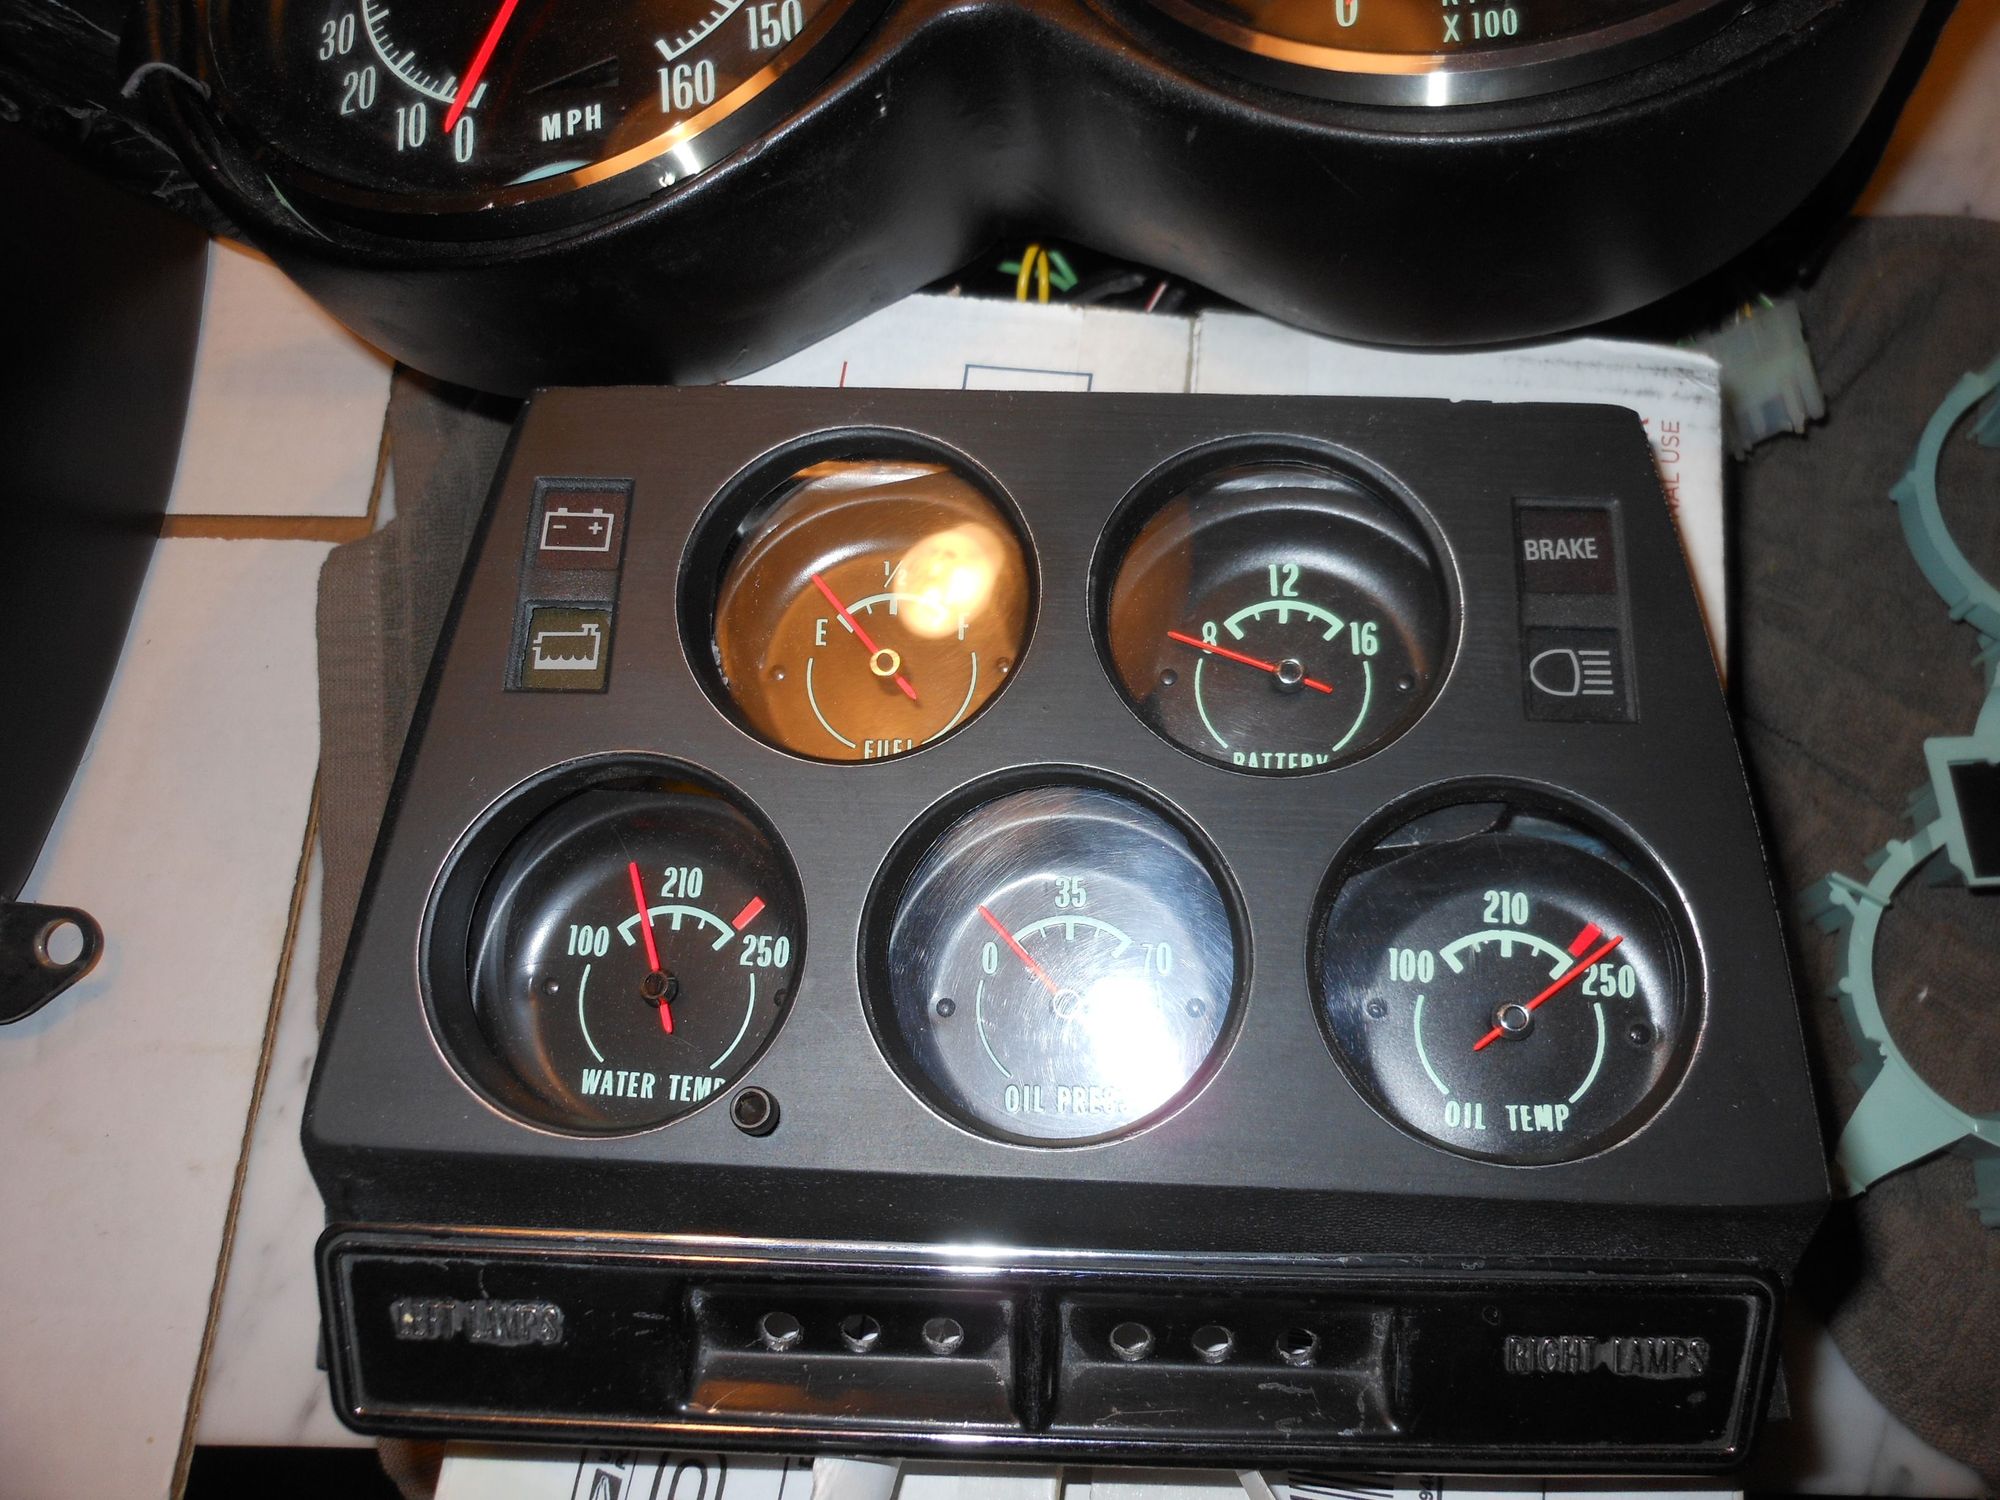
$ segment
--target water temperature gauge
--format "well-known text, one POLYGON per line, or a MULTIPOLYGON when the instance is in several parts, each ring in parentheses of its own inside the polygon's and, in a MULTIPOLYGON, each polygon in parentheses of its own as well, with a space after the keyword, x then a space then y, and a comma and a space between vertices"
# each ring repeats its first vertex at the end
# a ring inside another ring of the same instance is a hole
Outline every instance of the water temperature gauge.
POLYGON ((1588 1155, 1626 1139, 1650 1118, 1680 1077, 1697 1030, 1695 1001, 1676 926, 1661 894, 1639 868, 1579 826, 1496 802, 1452 807, 1407 825, 1351 866, 1321 914, 1316 969, 1323 1020, 1336 1052, 1366 1097, 1403 1128, 1464 1154, 1514 1164, 1552 1163, 1588 1155))
POLYGON ((1173 743, 1209 761, 1260 774, 1303 774, 1351 761, 1399 734, 1429 701, 1447 650, 1449 616, 1444 585, 1429 543, 1408 513, 1357 476, 1317 463, 1286 461, 1236 465, 1203 473, 1148 517, 1123 551, 1110 584, 1103 635, 1113 674, 1141 718, 1173 743))
POLYGON ((462 1066, 496 1101, 539 1123, 582 1132, 632 1131, 679 1118, 724 1092, 748 1070, 787 1014, 802 958, 802 905, 788 862, 770 835, 720 788, 691 780, 651 779, 579 790, 541 813, 501 854, 471 911, 463 950, 440 928, 433 961, 434 1001, 442 1031, 462 1066), (468 981, 458 984, 450 965, 462 953, 468 981))
POLYGON ((909 1081, 942 1110, 985 1134, 1043 1144, 1091 1140, 1122 1133, 1164 1112, 1204 1077, 1232 1021, 1239 969, 1234 922, 1209 862, 1182 829, 1132 797, 1094 786, 1056 785, 1016 792, 978 806, 945 829, 899 885, 873 956, 877 1032, 909 1081))
POLYGON ((1008 683, 1026 640, 1032 592, 1026 552, 1015 527, 985 490, 944 464, 901 460, 828 460, 801 469, 750 517, 722 575, 713 620, 714 656, 728 700, 753 731, 782 748, 824 761, 876 760, 909 753, 943 737, 975 716, 1008 683))

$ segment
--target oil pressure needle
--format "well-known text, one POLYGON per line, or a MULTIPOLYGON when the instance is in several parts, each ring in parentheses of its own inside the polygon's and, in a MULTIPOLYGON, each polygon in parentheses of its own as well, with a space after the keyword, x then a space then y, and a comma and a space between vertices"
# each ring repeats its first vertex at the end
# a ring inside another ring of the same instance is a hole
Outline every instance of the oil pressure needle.
POLYGON ((450 134, 468 106, 496 47, 518 4, 518 0, 503 0, 454 95, 443 123, 443 132, 450 134))
POLYGON ((1060 997, 1062 990, 1031 954, 1020 944, 1006 927, 985 905, 981 904, 976 909, 979 915, 987 922, 1025 966, 1031 974, 1055 996, 1060 997))
MULTIPOLYGON (((1213 642, 1205 641, 1178 631, 1167 631, 1168 638, 1202 652, 1252 667, 1273 675, 1282 675, 1281 665, 1236 652, 1213 642)), ((1309 676, 1299 679, 1298 685, 1331 695, 1335 689, 1330 685, 1309 676)))
POLYGON ((640 918, 645 950, 651 976, 658 976, 663 981, 659 1001, 659 1013, 663 1033, 672 1034, 674 1029, 666 987, 652 922, 638 863, 631 860, 628 868, 633 894, 640 918))
MULTIPOLYGON (((1610 938, 1585 958, 1579 960, 1522 1008, 1530 1014, 1562 990, 1589 968, 1622 943, 1622 935, 1610 938)), ((1474 1052, 1483 1050, 1506 1033, 1497 1025, 1474 1045, 1474 1052)))
MULTIPOLYGON (((871 663, 884 653, 836 596, 820 574, 814 573, 810 575, 812 582, 832 606, 840 618, 870 654, 871 663)), ((918 701, 917 692, 907 678, 899 670, 893 677, 896 686, 914 703, 918 701)))

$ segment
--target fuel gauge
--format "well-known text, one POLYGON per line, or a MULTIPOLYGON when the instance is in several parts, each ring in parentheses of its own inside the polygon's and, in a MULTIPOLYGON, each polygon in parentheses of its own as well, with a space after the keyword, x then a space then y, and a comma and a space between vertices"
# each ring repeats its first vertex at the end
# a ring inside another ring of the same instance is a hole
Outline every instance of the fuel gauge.
POLYGON ((1031 598, 1030 571, 1020 535, 989 494, 946 464, 882 459, 822 461, 801 469, 752 515, 722 573, 713 620, 714 658, 726 696, 749 727, 780 748, 825 761, 875 760, 906 754, 934 742, 976 716, 1008 682, 1026 640, 1031 598))

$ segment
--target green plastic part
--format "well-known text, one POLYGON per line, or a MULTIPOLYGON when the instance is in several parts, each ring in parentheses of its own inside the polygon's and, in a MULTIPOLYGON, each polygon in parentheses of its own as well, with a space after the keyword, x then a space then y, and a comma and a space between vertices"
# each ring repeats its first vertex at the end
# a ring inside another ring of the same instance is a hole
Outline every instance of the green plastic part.
POLYGON ((1972 735, 1927 739, 1924 750, 1931 781, 1911 797, 1912 838, 1894 840, 1866 860, 1865 882, 1835 872, 1805 893, 1804 915, 1843 942, 1836 998, 1864 1059, 1855 1071, 1864 1096, 1844 1128, 1833 1159, 1836 1187, 1854 1197, 1892 1173, 1951 1149, 1974 1156, 1974 1210, 1987 1228, 2000 1228, 2000 1114, 1980 1115, 1957 1108, 1926 1083, 1892 1036, 1875 986, 1875 948, 1881 925, 1902 886, 1923 870, 1937 883, 1961 883, 1969 889, 2000 889, 2000 862, 1975 838, 1966 796, 1990 797, 2000 766, 2000 591, 1973 566, 1950 534, 1938 497, 1937 470, 1948 439, 1969 414, 1980 408, 1971 436, 1982 445, 2000 447, 2000 361, 1959 381, 1927 426, 1908 474, 1891 490, 1912 555, 1954 619, 1972 627, 1979 637, 1976 661, 1988 691, 1972 735))

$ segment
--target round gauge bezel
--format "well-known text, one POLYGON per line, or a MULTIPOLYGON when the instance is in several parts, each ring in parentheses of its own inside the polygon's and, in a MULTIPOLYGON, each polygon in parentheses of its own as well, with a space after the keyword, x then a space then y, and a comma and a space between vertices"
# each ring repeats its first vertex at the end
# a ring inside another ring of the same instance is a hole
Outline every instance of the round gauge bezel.
POLYGON ((737 1093, 782 1031, 799 999, 796 992, 727 1085, 686 1111, 663 1120, 626 1127, 603 1128, 561 1121, 550 1102, 530 1088, 497 1052, 476 1012, 472 991, 477 919, 487 890, 517 842, 541 820, 581 793, 597 790, 694 792, 714 797, 747 819, 768 843, 797 915, 789 935, 794 946, 793 969, 802 979, 806 971, 808 914, 796 863, 772 821, 730 782, 694 764, 662 756, 613 753, 574 760, 531 776, 494 799, 455 844, 442 863, 425 904, 415 955, 417 981, 429 1034, 441 1058, 471 1094, 512 1124, 557 1138, 591 1140, 633 1137, 678 1126, 737 1093))
POLYGON ((731 724, 760 746, 803 763, 866 770, 899 765, 963 734, 997 707, 1028 665, 1041 610, 1040 561, 1033 534, 1017 502, 989 469, 965 452, 934 437, 908 429, 881 427, 825 428, 773 447, 738 470, 717 492, 697 518, 681 560, 677 588, 679 639, 687 665, 709 700, 731 724), (875 460, 938 464, 980 493, 1016 539, 1024 570, 1025 606, 1021 636, 1007 679, 980 706, 944 732, 910 750, 887 756, 855 759, 815 756, 776 742, 751 723, 723 679, 716 640, 716 614, 724 577, 744 540, 787 496, 790 484, 802 470, 818 462, 875 460))
POLYGON ((877 873, 862 908, 857 951, 862 1006, 879 1052, 910 1096, 950 1126, 979 1142, 1036 1152, 1102 1149, 1157 1130, 1182 1114, 1210 1087, 1240 1038, 1251 988, 1253 957, 1247 908, 1221 851, 1190 815, 1150 788, 1098 768, 1066 764, 1005 770, 959 787, 924 812, 899 835, 877 873), (1007 1132, 959 1110, 910 1052, 897 1018, 890 978, 890 939, 914 875, 939 841, 963 818, 1015 794, 1048 788, 1082 788, 1108 793, 1136 804, 1182 836, 1219 895, 1230 930, 1233 975, 1226 1015, 1204 1062, 1167 1101, 1129 1125, 1087 1136, 1049 1138, 1007 1132))
POLYGON ((1623 1148, 1654 1126, 1687 1083, 1707 1028, 1706 960, 1686 897, 1662 860, 1628 827, 1584 798, 1549 786, 1516 779, 1488 778, 1449 782, 1394 801, 1363 823, 1335 854, 1315 894, 1305 948, 1309 1001, 1322 1039, 1342 1075, 1366 1105, 1387 1124, 1420 1145, 1458 1159, 1511 1171, 1561 1171, 1623 1148), (1504 1155, 1465 1150, 1422 1130, 1391 1106, 1360 1073, 1334 1029, 1326 994, 1324 952, 1334 903, 1359 863, 1392 835, 1420 819, 1454 808, 1494 803, 1571 828, 1602 843, 1620 867, 1662 909, 1673 948, 1663 959, 1677 976, 1682 1017, 1672 1051, 1654 1088, 1622 1117, 1620 1133, 1576 1155, 1541 1161, 1508 1160, 1504 1155))
POLYGON ((1595 29, 1515 46, 1468 48, 1464 52, 1390 53, 1328 47, 1276 35, 1226 19, 1195 0, 1090 0, 1144 30, 1155 17, 1230 72, 1286 91, 1342 103, 1433 109, 1504 102, 1544 95, 1616 77, 1688 48, 1728 24, 1761 0, 1675 0, 1661 9, 1595 29))
POLYGON ((1274 432, 1229 436, 1182 451, 1152 469, 1128 491, 1099 535, 1088 571, 1087 608, 1093 644, 1101 670, 1120 701, 1141 725, 1177 752, 1207 768, 1260 781, 1288 781, 1336 773, 1378 755, 1418 728, 1434 709, 1450 679, 1459 656, 1464 627, 1463 592, 1456 561, 1439 522, 1407 486, 1362 456, 1319 439, 1274 432), (1357 485, 1394 514, 1407 521, 1426 549, 1430 570, 1441 591, 1444 618, 1436 668, 1421 699, 1398 728, 1361 749, 1310 769, 1277 772, 1230 764, 1185 745, 1149 720, 1117 671, 1111 632, 1111 606, 1117 580, 1136 538, 1161 511, 1200 481, 1240 468, 1288 464, 1320 469, 1357 485))
POLYGON ((495 239, 543 233, 590 222, 686 184, 767 132, 832 72, 884 10, 890 0, 828 0, 774 58, 699 112, 613 156, 536 181, 465 192, 417 190, 406 193, 371 189, 327 173, 286 150, 280 142, 301 132, 282 101, 258 102, 258 85, 239 89, 224 26, 230 0, 191 0, 216 114, 230 125, 234 145, 251 167, 282 187, 294 212, 313 208, 362 229, 421 239, 495 239))

